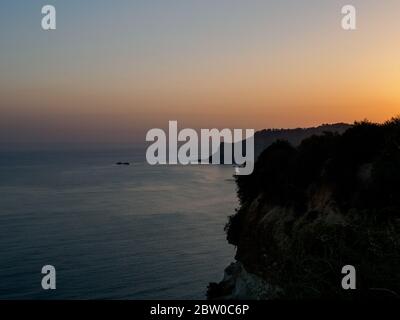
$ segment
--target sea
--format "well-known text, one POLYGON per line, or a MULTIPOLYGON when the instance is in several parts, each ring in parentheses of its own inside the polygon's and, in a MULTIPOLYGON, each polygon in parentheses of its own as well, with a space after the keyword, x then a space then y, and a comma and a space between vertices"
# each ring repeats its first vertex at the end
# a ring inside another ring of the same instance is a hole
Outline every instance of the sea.
POLYGON ((234 248, 227 243, 224 227, 238 205, 232 167, 207 165, 187 166, 151 166, 146 163, 142 150, 126 148, 119 150, 0 151, 0 299, 141 299, 205 299, 208 283, 222 280, 224 269, 234 260, 234 248), (42 268, 46 265, 54 266, 56 273, 56 290, 46 290, 42 289, 42 268), (116 162, 129 162, 131 165, 117 165, 116 162))

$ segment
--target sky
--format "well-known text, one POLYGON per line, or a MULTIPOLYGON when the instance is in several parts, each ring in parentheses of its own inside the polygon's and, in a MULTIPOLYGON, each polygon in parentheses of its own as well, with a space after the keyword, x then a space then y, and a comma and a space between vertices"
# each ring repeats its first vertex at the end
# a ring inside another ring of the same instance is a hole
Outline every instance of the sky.
POLYGON ((262 0, 117 0, 44 0, 1 0, 0 5, 0 145, 123 144, 140 144, 144 142, 146 132, 153 128, 168 128, 168 120, 177 120, 181 128, 286 128, 314 126, 324 123, 349 122, 366 119, 381 122, 400 114, 400 43, 400 1, 396 0, 262 0), (357 8, 357 31, 344 31, 341 27, 341 7, 348 3, 357 8), (41 7, 47 4, 54 5, 57 11, 57 31, 41 30, 41 7))

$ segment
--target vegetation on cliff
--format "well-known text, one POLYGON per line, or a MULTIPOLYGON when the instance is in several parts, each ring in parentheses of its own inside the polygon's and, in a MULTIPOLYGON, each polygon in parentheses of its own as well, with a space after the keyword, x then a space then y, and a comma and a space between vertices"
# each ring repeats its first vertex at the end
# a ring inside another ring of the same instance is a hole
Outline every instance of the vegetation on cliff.
POLYGON ((254 273, 272 285, 281 288, 280 298, 315 298, 396 297, 400 292, 400 117, 382 124, 371 123, 366 121, 358 123, 342 134, 328 132, 305 139, 296 148, 286 141, 277 141, 261 153, 252 175, 237 177, 238 194, 240 206, 235 215, 231 216, 226 228, 228 241, 237 247, 236 259, 241 262, 248 272, 254 273), (357 290, 343 290, 341 286, 343 265, 354 265, 357 271, 357 290))

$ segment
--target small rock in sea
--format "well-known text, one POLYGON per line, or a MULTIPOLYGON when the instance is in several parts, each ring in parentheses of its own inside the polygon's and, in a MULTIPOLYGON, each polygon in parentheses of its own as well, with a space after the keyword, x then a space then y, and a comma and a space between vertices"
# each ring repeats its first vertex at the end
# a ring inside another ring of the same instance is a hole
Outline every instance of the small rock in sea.
POLYGON ((128 162, 117 162, 116 165, 124 165, 128 166, 131 164, 128 162))

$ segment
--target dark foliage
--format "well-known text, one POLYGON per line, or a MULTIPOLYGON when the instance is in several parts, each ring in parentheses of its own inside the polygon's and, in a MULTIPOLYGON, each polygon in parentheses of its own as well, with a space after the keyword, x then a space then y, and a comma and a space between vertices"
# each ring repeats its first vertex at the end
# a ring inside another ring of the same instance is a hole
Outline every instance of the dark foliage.
POLYGON ((351 295, 340 288, 341 267, 347 264, 355 265, 358 271, 358 290, 356 294, 360 297, 389 293, 393 296, 400 291, 400 176, 400 117, 382 124, 376 124, 365 121, 357 123, 343 134, 327 133, 305 139, 296 147, 285 141, 278 141, 263 151, 255 165, 253 174, 236 178, 240 206, 236 214, 231 217, 226 228, 228 241, 238 247, 237 258, 251 271, 262 277, 267 281, 284 289, 284 298, 296 298, 347 297, 351 295), (320 209, 312 204, 318 198, 323 204, 320 209), (332 222, 330 212, 335 212, 335 217, 341 222, 332 222), (325 202, 317 197, 322 194, 329 199, 325 202))
POLYGON ((400 119, 394 119, 382 125, 370 123, 366 121, 358 123, 341 135, 335 133, 327 132, 319 136, 313 136, 306 139, 296 148, 285 141, 278 141, 263 151, 256 163, 253 175, 237 177, 237 191, 241 205, 250 202, 262 193, 270 204, 293 206, 305 210, 305 204, 306 194, 310 187, 314 187, 325 184, 331 186, 334 190, 334 197, 340 207, 344 208, 373 209, 400 205, 400 119), (367 175, 364 180, 362 174, 367 175))

